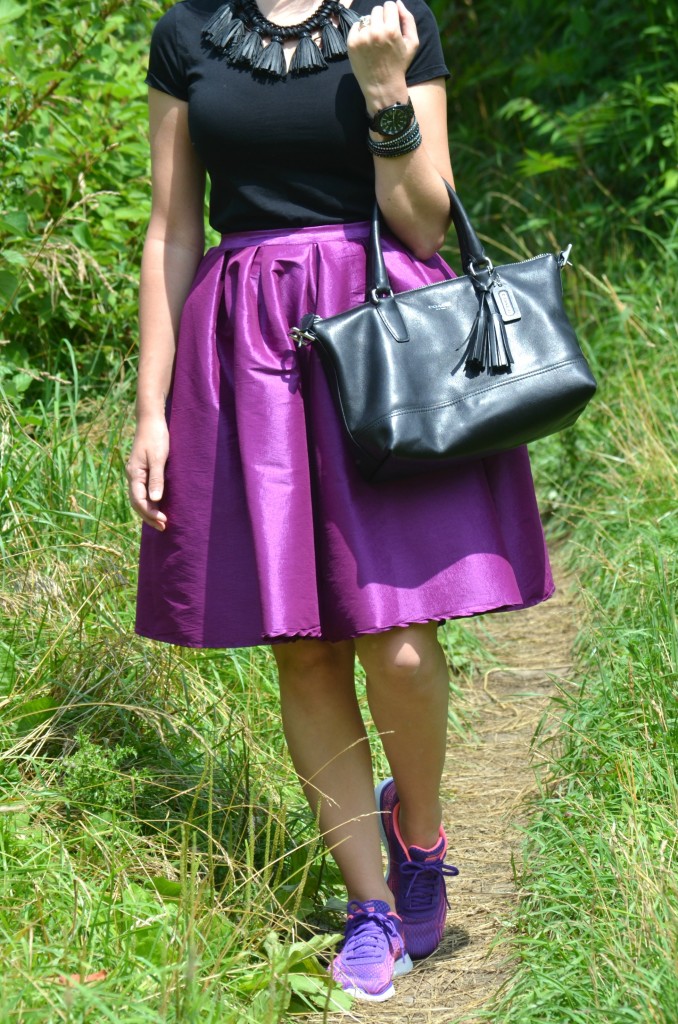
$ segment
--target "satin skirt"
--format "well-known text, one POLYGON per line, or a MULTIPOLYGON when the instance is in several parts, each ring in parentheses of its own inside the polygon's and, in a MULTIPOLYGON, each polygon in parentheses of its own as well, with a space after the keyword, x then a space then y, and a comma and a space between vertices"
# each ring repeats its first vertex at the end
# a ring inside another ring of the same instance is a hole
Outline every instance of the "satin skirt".
MULTIPOLYGON (((408 624, 530 606, 552 595, 553 585, 526 449, 522 448, 441 472, 378 484, 363 482, 351 463, 317 353, 295 350, 289 332, 307 311, 328 317, 364 301, 368 223, 230 234, 204 255, 182 313, 171 396, 167 408, 171 444, 162 506, 169 523, 163 533, 142 527, 136 629, 143 636, 190 647, 237 647, 309 637, 336 641, 408 624), (309 360, 302 387, 299 360, 309 360)), ((384 239, 385 258, 396 292, 455 276, 439 255, 423 263, 389 237, 384 239)))

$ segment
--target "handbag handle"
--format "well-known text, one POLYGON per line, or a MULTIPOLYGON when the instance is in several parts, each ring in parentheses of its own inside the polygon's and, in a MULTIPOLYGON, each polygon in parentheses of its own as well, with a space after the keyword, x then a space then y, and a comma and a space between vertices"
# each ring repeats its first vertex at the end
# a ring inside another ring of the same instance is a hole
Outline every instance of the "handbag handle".
MULTIPOLYGON (((457 236, 461 257, 461 263, 465 272, 473 274, 476 269, 483 268, 492 269, 492 263, 486 255, 479 239, 458 196, 449 183, 443 179, 450 201, 450 212, 457 236)), ((368 298, 374 301, 393 294, 382 252, 380 224, 380 209, 375 200, 371 223, 367 286, 368 298)))

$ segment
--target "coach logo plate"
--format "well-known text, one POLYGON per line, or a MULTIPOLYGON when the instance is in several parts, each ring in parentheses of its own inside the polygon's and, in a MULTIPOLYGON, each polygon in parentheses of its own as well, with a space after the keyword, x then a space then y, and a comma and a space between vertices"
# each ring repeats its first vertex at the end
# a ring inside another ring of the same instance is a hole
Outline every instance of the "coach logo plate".
POLYGON ((492 297, 498 312, 501 316, 504 323, 508 323, 517 321, 521 319, 521 314, 516 301, 514 294, 510 288, 502 283, 497 283, 492 289, 492 297))

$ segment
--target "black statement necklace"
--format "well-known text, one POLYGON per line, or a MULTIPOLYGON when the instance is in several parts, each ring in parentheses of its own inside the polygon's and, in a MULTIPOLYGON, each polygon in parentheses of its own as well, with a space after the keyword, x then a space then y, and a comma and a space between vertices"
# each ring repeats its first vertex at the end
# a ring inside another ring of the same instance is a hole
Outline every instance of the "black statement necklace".
POLYGON ((215 48, 223 53, 228 64, 235 67, 249 69, 253 74, 283 80, 287 73, 283 42, 292 38, 298 41, 289 69, 291 75, 298 76, 320 72, 328 67, 328 62, 344 59, 347 55, 346 38, 351 27, 358 19, 358 15, 337 0, 325 0, 310 17, 301 23, 290 26, 278 25, 264 18, 254 0, 227 0, 202 28, 202 37, 215 48), (311 33, 320 30, 321 42, 319 47, 311 37, 311 33), (331 19, 333 15, 338 19, 336 26, 331 19))

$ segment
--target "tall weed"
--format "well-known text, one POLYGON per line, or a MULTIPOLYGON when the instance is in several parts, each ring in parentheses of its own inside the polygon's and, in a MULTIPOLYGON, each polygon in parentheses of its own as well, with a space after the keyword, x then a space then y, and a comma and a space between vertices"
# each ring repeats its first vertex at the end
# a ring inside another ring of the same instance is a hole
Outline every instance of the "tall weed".
POLYGON ((536 446, 536 473, 551 502, 550 529, 565 536, 571 564, 587 596, 588 612, 578 649, 578 687, 560 697, 561 751, 543 780, 543 795, 526 832, 523 862, 516 867, 524 897, 513 923, 516 972, 508 991, 488 1013, 488 1018, 511 1022, 659 1022, 669 1024, 678 1017, 676 827, 678 823, 678 628, 676 617, 678 526, 678 422, 678 393, 674 373, 678 308, 672 288, 629 261, 599 277, 582 267, 588 313, 587 338, 601 382, 600 395, 573 433, 536 446))

